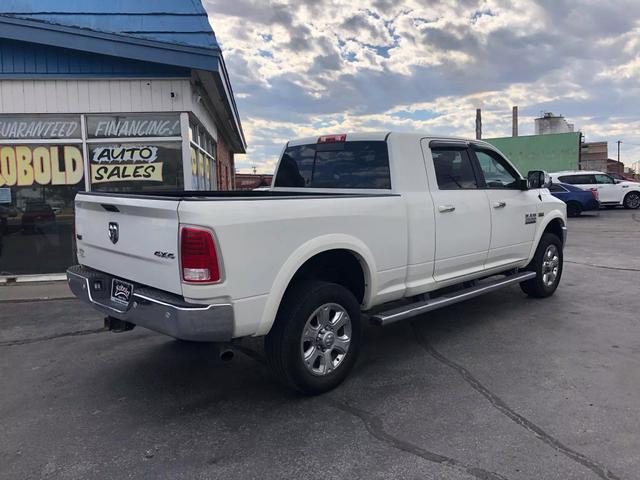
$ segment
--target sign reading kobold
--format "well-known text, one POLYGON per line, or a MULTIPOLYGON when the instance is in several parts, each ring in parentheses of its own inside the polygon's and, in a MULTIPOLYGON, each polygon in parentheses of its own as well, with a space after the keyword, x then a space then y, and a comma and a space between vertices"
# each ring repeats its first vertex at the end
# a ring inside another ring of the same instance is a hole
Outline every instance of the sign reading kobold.
POLYGON ((59 145, 45 146, 35 146, 24 145, 20 146, 0 146, 0 186, 31 186, 35 183, 41 185, 75 185, 83 179, 83 161, 80 147, 59 145))

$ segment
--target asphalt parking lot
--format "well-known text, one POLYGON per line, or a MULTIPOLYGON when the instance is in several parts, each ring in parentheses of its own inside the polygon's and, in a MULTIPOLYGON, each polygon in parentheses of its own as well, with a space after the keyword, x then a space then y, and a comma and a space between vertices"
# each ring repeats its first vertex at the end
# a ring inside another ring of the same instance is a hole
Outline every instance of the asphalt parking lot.
POLYGON ((640 214, 617 209, 571 220, 563 279, 556 296, 546 300, 528 299, 515 287, 384 329, 367 328, 367 344, 353 374, 342 387, 322 397, 302 398, 277 385, 262 362, 259 344, 250 341, 231 363, 219 363, 209 345, 185 344, 142 329, 120 334, 103 332, 101 316, 74 300, 0 303, 0 479, 177 478, 271 479, 275 478, 460 479, 638 479, 640 464, 640 214))

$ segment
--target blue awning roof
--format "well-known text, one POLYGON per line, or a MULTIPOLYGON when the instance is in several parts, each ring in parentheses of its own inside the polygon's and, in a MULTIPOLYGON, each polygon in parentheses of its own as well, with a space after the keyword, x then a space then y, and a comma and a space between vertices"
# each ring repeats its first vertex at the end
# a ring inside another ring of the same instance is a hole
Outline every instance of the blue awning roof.
POLYGON ((223 120, 221 127, 228 133, 231 146, 237 152, 244 152, 246 145, 236 104, 223 57, 201 0, 0 0, 0 38, 75 50, 198 71, 207 89, 211 89, 210 97, 214 103, 222 100, 222 110, 218 112, 223 120))
POLYGON ((1 0, 0 5, 0 15, 57 25, 80 28, 99 32, 110 33, 172 44, 215 49, 219 48, 214 33, 208 21, 207 14, 199 0, 84 0, 80 2, 76 0, 1 0))

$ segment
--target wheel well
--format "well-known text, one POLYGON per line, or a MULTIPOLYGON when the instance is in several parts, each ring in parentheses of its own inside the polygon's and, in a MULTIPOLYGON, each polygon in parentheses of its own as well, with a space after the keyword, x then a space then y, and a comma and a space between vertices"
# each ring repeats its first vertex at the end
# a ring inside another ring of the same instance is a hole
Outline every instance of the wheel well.
POLYGON ((319 253, 305 262, 296 273, 289 284, 287 291, 295 283, 299 280, 305 278, 315 278, 342 285, 353 293, 359 303, 363 303, 366 286, 365 275, 361 261, 357 255, 351 251, 342 249, 337 249, 319 253))
POLYGON ((562 220, 558 218, 554 218, 545 228, 544 233, 551 233, 557 236, 561 241, 563 238, 563 232, 562 228, 564 224, 562 220))

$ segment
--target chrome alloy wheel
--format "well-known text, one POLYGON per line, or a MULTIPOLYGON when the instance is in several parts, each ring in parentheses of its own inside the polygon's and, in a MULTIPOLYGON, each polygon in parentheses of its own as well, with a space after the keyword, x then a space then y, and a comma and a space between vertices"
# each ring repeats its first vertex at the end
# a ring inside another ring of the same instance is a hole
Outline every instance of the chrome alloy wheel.
POLYGON ((556 245, 552 244, 547 247, 543 257, 542 268, 542 282, 547 287, 553 286, 558 276, 560 265, 560 261, 558 249, 556 245))
POLYGON ((635 209, 640 208, 640 195, 634 192, 629 194, 628 193, 626 200, 626 204, 627 208, 631 209, 635 209))
POLYGON ((352 335, 351 320, 345 308, 335 303, 329 303, 321 306, 314 311, 308 319, 303 330, 301 340, 301 353, 304 365, 311 374, 318 376, 323 376, 332 372, 341 364, 348 353, 352 335))

